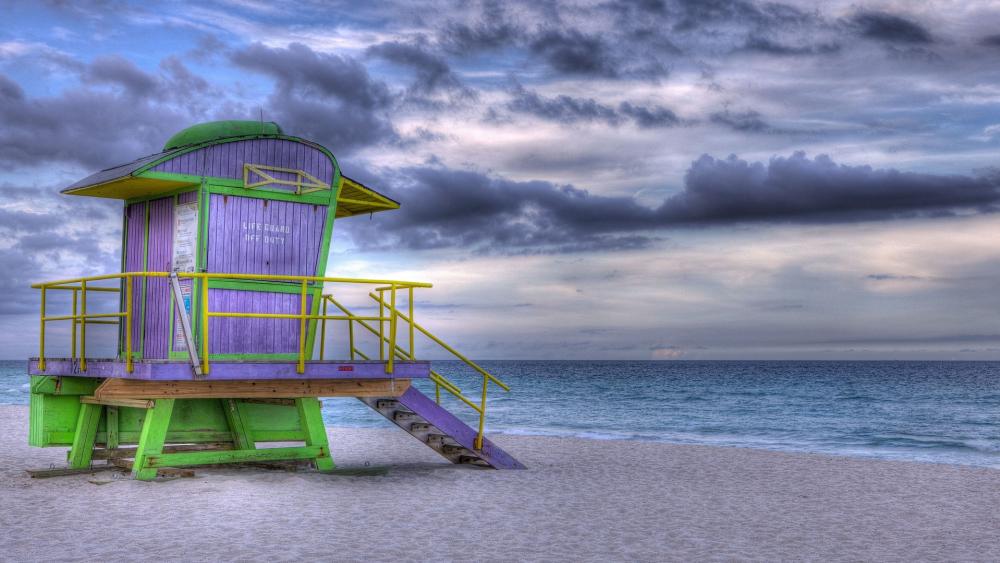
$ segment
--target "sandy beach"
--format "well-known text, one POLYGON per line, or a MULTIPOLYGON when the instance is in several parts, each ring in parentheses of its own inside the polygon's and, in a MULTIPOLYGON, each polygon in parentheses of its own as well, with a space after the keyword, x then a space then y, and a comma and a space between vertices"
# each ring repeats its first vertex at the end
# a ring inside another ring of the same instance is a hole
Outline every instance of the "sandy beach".
POLYGON ((281 561, 320 558, 342 560, 744 560, 999 560, 1000 552, 1000 471, 967 467, 869 460, 745 449, 542 437, 498 436, 494 439, 528 465, 527 471, 495 471, 449 465, 401 431, 329 428, 332 452, 340 467, 389 466, 386 476, 351 476, 238 468, 197 470, 197 477, 150 483, 111 479, 111 473, 33 480, 22 470, 64 464, 65 448, 39 449, 26 446, 27 407, 2 406, 0 414, 0 561, 115 559, 204 560, 228 559, 281 561))

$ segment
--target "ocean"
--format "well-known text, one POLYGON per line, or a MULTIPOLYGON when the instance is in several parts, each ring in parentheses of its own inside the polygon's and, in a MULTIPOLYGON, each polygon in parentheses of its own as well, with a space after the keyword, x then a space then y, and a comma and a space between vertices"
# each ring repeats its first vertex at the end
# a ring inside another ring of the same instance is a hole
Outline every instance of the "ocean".
MULTIPOLYGON (((756 448, 1000 468, 1000 362, 813 362, 791 361, 485 361, 480 364, 513 387, 509 394, 491 386, 488 404, 487 434, 543 435, 756 448)), ((354 399, 325 399, 324 416, 328 426, 387 427, 391 424, 354 399)), ((29 395, 24 361, 0 361, 0 404, 27 404, 29 395)), ((459 362, 436 361, 434 368, 457 382, 470 397, 478 397, 481 379, 459 362)), ((443 400, 452 411, 470 423, 475 420, 473 410, 442 392, 443 400)), ((418 387, 432 394, 433 387, 420 380, 418 387)))

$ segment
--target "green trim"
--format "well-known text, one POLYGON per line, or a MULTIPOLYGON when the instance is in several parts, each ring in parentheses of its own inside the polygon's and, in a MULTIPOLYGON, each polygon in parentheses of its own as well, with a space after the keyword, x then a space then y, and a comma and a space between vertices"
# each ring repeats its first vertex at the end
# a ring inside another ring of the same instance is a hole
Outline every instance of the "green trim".
POLYGON ((284 201, 307 204, 328 206, 329 202, 329 198, 322 193, 316 192, 301 195, 297 195, 291 192, 280 190, 274 190, 263 188, 256 188, 252 190, 248 190, 242 187, 242 183, 237 186, 231 186, 219 185, 213 178, 213 183, 208 187, 211 193, 216 194, 257 199, 262 199, 284 201))
MULTIPOLYGON (((171 431, 167 433, 165 442, 172 443, 232 442, 232 435, 231 431, 171 431)), ((301 430, 269 430, 253 429, 253 436, 256 442, 276 442, 303 441, 303 434, 301 430)), ((64 447, 72 444, 75 431, 44 431, 44 436, 38 438, 44 442, 28 444, 32 446, 45 447, 64 447)), ((141 431, 124 431, 119 433, 119 445, 137 444, 141 436, 141 431)), ((98 431, 95 437, 95 442, 101 444, 106 443, 106 432, 98 431)))
MULTIPOLYGON (((259 291, 281 293, 301 294, 301 287, 299 282, 264 281, 244 280, 233 280, 217 278, 212 278, 209 282, 209 289, 226 289, 250 291, 259 291)), ((322 290, 316 285, 312 285, 307 290, 307 295, 313 295, 314 292, 322 290)))
MULTIPOLYGON (((159 180, 174 181, 181 181, 190 182, 195 189, 200 185, 203 179, 211 178, 213 183, 225 186, 238 187, 243 187, 242 179, 237 179, 214 177, 180 173, 165 172, 149 170, 138 176, 139 177, 159 180)), ((192 187, 181 187, 178 191, 190 190, 192 187)))
MULTIPOLYGON (((334 174, 334 184, 336 188, 331 191, 326 220, 324 226, 324 231, 320 246, 315 275, 319 277, 325 276, 327 267, 339 196, 343 188, 343 183, 339 167, 335 167, 334 174)), ((315 342, 318 335, 318 320, 310 320, 307 332, 307 343, 306 356, 307 360, 312 360, 315 349, 315 342)), ((312 309, 311 314, 315 315, 319 314, 321 300, 314 297, 312 301, 312 309)), ((322 293, 324 283, 319 283, 320 296, 322 293)))
MULTIPOLYGON (((179 194, 185 193, 197 190, 197 185, 200 180, 200 177, 190 177, 194 179, 189 186, 184 186, 169 192, 154 194, 125 200, 126 205, 171 197, 175 197, 179 194)), ((183 176, 163 173, 149 173, 152 174, 156 174, 158 179, 161 176, 183 176)))
POLYGON ((326 448, 315 446, 297 446, 287 447, 268 448, 259 450, 216 450, 193 452, 186 452, 149 455, 146 461, 153 473, 149 479, 155 477, 155 468, 164 467, 203 465, 226 463, 307 459, 316 459, 318 465, 321 458, 329 460, 329 454, 326 448))
MULTIPOLYGON (((197 253, 196 259, 197 269, 203 272, 207 271, 208 225, 209 221, 207 189, 207 184, 205 178, 201 178, 198 197, 199 229, 198 239, 196 243, 197 253)), ((199 347, 199 358, 201 354, 201 338, 208 338, 207 334, 203 334, 201 309, 201 284, 206 283, 204 279, 192 280, 192 322, 193 340, 199 347)))

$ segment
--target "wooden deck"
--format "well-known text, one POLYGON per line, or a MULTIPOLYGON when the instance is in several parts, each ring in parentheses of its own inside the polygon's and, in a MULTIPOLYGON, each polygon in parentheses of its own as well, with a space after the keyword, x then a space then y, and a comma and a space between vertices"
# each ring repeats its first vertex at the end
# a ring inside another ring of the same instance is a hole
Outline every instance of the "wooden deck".
POLYGON ((196 378, 189 363, 185 361, 155 360, 135 360, 133 373, 126 372, 125 361, 120 359, 87 359, 87 371, 81 371, 78 360, 67 358, 45 358, 46 370, 38 370, 38 358, 31 358, 29 362, 28 375, 67 376, 162 381, 186 381, 197 380, 210 381, 233 380, 322 379, 413 379, 430 377, 430 361, 395 361, 393 374, 386 374, 386 361, 327 360, 306 362, 305 373, 300 374, 296 372, 297 361, 261 361, 211 360, 209 374, 196 378))

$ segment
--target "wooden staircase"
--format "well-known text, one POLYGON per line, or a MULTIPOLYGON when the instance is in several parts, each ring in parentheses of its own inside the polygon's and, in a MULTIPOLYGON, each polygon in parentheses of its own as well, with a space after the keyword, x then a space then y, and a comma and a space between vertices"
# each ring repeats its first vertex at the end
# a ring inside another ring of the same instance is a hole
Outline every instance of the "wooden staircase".
POLYGON ((412 386, 399 396, 378 398, 358 397, 361 401, 393 423, 453 463, 460 464, 469 464, 498 469, 524 469, 526 467, 489 440, 484 438, 481 450, 475 448, 477 432, 434 401, 412 386))

